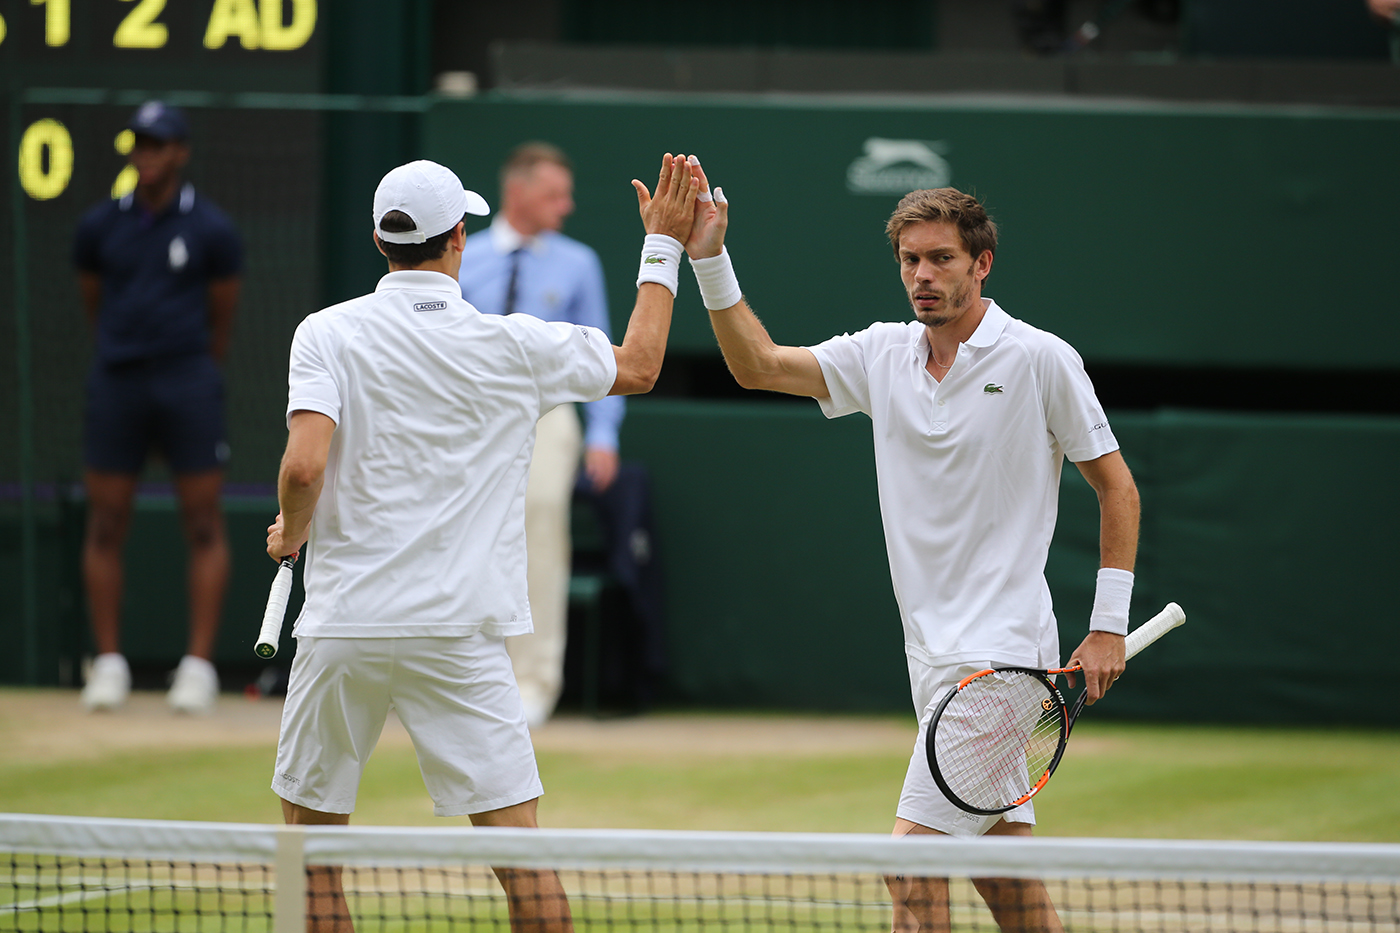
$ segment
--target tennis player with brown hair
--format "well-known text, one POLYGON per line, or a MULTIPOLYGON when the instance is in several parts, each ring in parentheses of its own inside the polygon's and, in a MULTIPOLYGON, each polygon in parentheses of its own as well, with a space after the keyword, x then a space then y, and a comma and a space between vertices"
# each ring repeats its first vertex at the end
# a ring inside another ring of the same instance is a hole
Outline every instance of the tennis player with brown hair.
MULTIPOLYGON (((280 513, 268 533, 267 551, 275 560, 304 548, 305 603, 294 629, 297 649, 284 710, 273 782, 288 822, 345 824, 354 805, 361 775, 392 706, 413 740, 425 784, 440 816, 468 815, 475 825, 534 827, 541 785, 527 722, 503 639, 532 628, 526 581, 524 495, 538 417, 558 405, 651 390, 663 359, 683 242, 689 236, 698 183, 684 157, 665 158, 654 197, 634 180, 645 231, 636 303, 622 346, 614 346, 599 329, 527 316, 484 315, 463 299, 457 279, 465 237, 464 216, 489 212, 485 201, 442 165, 419 160, 387 173, 374 196, 374 240, 390 266, 374 293, 311 314, 298 328, 290 355, 287 447, 278 477, 280 513)), ((566 898, 554 872, 500 869, 515 930, 562 933, 573 928, 566 898)), ((349 930, 350 919, 336 870, 326 869, 311 879, 312 930, 349 930)))
MULTIPOLYGON (((1029 835, 1035 818, 1030 802, 999 816, 982 817, 957 808, 937 787, 927 763, 923 737, 938 700, 963 677, 996 664, 1059 668, 1058 633, 1044 570, 1056 517, 1061 466, 1068 457, 1099 495, 1101 568, 1089 631, 1070 657, 1082 663, 1089 703, 1099 699, 1122 671, 1140 513, 1136 487, 1077 353, 1061 339, 1014 318, 981 293, 997 248, 997 229, 977 199, 951 188, 911 192, 900 201, 886 228, 915 320, 883 323, 806 348, 776 345, 743 298, 724 244, 729 209, 719 188, 710 202, 702 172, 702 193, 687 250, 726 363, 741 386, 814 397, 829 418, 862 411, 872 419, 879 496, 893 584, 903 623, 913 700, 920 724, 898 807, 894 834, 924 833, 1029 835)), ((979 878, 975 882, 1003 930, 1060 930, 1058 919, 1041 883, 979 878)), ((947 880, 890 878, 897 931, 949 929, 947 880)))

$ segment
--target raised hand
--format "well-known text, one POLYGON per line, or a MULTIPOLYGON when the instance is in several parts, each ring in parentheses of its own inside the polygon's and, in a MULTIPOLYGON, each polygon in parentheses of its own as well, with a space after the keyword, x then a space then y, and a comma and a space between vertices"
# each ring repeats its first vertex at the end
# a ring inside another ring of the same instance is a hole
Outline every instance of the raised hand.
POLYGON ((640 214, 647 234, 664 234, 684 243, 690 237, 695 218, 695 205, 701 182, 693 173, 686 156, 667 153, 663 158, 654 197, 642 182, 633 178, 632 183, 637 192, 640 214))
POLYGON ((710 190, 707 177, 696 156, 692 155, 688 159, 693 173, 700 182, 696 200, 694 222, 689 238, 684 241, 686 250, 691 259, 707 258, 719 255, 723 248, 725 233, 727 229, 727 218, 728 206, 721 189, 710 190))

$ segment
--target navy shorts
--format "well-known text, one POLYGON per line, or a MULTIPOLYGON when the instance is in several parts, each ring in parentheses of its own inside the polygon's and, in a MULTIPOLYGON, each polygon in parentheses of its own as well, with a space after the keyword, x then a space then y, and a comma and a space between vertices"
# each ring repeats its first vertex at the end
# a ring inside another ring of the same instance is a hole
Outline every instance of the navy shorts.
POLYGON ((186 474, 222 468, 228 458, 225 428, 223 375, 211 357, 202 355, 108 365, 96 362, 88 375, 84 441, 85 464, 92 470, 126 474, 139 474, 150 450, 159 451, 173 473, 186 474))

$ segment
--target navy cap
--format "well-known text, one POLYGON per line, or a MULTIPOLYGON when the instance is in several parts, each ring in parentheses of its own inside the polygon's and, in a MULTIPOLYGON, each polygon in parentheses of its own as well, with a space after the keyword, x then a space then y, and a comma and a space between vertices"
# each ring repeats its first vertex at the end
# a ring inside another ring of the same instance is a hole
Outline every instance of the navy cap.
POLYGON ((142 104, 132 116, 127 127, 135 133, 164 141, 175 139, 183 140, 188 138, 188 124, 182 111, 155 99, 142 104))

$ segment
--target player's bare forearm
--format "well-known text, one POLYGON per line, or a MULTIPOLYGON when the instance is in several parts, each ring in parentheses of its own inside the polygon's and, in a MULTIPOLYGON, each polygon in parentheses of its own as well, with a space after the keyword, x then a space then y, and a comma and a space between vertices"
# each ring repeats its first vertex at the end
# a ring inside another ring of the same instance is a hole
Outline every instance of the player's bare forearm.
POLYGON ((814 354, 806 348, 777 345, 744 299, 731 308, 710 312, 711 324, 730 372, 741 386, 748 389, 759 389, 823 399, 829 394, 821 368, 814 354))
POLYGON ((210 352, 215 361, 221 363, 225 358, 231 339, 233 322, 236 308, 241 289, 241 279, 236 276, 212 281, 208 286, 207 293, 208 324, 211 336, 210 352))
POLYGON ((1130 471, 1120 452, 1115 451, 1093 460, 1081 462, 1077 466, 1096 493, 1100 510, 1100 566, 1133 571, 1139 538, 1140 502, 1138 491, 1130 471))
POLYGON ((309 485, 302 485, 295 474, 285 472, 279 476, 278 495, 281 512, 278 519, 280 526, 274 525, 277 530, 277 539, 273 538, 271 529, 268 544, 269 555, 278 560, 301 549, 309 537, 309 528, 323 484, 323 475, 317 478, 309 485))
POLYGON ((645 282, 639 287, 637 300, 622 345, 614 348, 618 374, 609 395, 639 394, 650 391, 659 375, 662 365, 672 317, 673 297, 665 286, 652 282, 645 282))
POLYGON ((293 411, 289 424, 288 444, 282 460, 278 478, 278 496, 281 513, 269 532, 268 554, 276 559, 299 550, 309 537, 309 527, 323 484, 335 422, 324 414, 305 410, 293 411))
MULTIPOLYGON (((1140 505, 1138 492, 1130 471, 1120 452, 1114 451, 1093 460, 1080 462, 1077 466, 1096 493, 1100 509, 1100 566, 1133 572, 1139 535, 1140 505)), ((1126 668, 1124 636, 1105 631, 1091 631, 1070 657, 1082 665, 1088 704, 1092 704, 1102 697, 1126 668)))

